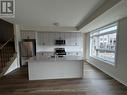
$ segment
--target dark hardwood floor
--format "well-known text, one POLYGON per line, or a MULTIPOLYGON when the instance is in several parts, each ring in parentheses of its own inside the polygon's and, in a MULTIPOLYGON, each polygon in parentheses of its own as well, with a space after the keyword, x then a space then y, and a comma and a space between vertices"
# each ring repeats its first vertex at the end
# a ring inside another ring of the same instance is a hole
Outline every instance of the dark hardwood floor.
POLYGON ((83 79, 71 79, 53 80, 49 80, 33 81, 29 81, 28 79, 27 68, 25 67, 23 67, 14 71, 8 75, 0 79, 0 95, 127 95, 127 87, 118 82, 110 77, 99 70, 86 63, 85 62, 84 68, 85 66, 84 77, 83 79))

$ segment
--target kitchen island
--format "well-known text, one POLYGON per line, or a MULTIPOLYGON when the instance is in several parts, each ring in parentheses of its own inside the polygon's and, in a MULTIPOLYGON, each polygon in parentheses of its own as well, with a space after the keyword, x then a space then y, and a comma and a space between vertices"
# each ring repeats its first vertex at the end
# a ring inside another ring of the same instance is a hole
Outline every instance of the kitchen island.
POLYGON ((28 62, 29 79, 30 80, 39 80, 54 79, 60 79, 75 78, 82 78, 83 76, 83 58, 79 56, 69 56, 59 57, 45 56, 37 55, 37 56, 30 58, 28 62))

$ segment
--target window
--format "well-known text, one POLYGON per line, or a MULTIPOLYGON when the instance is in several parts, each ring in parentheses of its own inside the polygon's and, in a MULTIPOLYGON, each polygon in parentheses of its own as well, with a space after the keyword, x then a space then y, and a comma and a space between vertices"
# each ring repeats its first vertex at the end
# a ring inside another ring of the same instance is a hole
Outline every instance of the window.
POLYGON ((115 61, 115 55, 116 41, 117 27, 117 23, 113 23, 115 24, 109 25, 104 27, 91 32, 90 35, 90 56, 94 57, 98 59, 100 59, 104 61, 111 62, 109 63, 114 63, 115 61))

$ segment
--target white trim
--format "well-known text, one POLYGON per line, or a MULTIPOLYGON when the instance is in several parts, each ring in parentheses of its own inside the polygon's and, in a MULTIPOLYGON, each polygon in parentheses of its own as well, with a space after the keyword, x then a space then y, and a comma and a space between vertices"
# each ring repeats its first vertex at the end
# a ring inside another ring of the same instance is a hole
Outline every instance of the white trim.
MULTIPOLYGON (((92 56, 91 53, 91 40, 94 36, 98 36, 99 38, 100 35, 104 35, 109 34, 116 33, 116 43, 117 43, 117 39, 118 35, 117 37, 118 27, 118 22, 117 22, 110 24, 102 27, 95 30, 91 31, 91 33, 89 33, 89 43, 90 47, 89 52, 90 50, 89 56, 101 61, 109 64, 115 66, 116 64, 115 65, 116 61, 116 54, 117 50, 116 52, 117 49, 115 48, 115 55, 114 62, 109 61, 111 60, 106 60, 97 56, 92 56), (117 26, 117 29, 112 31, 110 31, 103 33, 99 34, 100 31, 106 29, 113 27, 116 26, 117 26), (94 33, 97 33, 97 35, 91 36, 90 35, 94 33)), ((116 45, 115 47, 117 47, 117 44, 116 45)))
POLYGON ((95 57, 91 55, 89 56, 91 57, 102 62, 103 62, 112 66, 115 66, 116 64, 117 63, 106 60, 102 59, 104 58, 95 57))

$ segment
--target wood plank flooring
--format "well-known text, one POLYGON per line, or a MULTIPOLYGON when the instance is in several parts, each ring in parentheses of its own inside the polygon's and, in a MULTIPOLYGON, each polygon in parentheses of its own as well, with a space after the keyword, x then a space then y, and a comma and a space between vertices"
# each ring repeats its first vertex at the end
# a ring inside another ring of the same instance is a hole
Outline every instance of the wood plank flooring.
POLYGON ((127 87, 118 82, 110 77, 99 70, 86 63, 85 62, 84 68, 85 66, 84 73, 84 78, 82 79, 71 79, 53 80, 47 80, 33 81, 29 81, 27 77, 28 77, 27 71, 27 67, 23 67, 14 71, 8 75, 0 79, 0 95, 127 95, 127 87))

